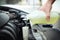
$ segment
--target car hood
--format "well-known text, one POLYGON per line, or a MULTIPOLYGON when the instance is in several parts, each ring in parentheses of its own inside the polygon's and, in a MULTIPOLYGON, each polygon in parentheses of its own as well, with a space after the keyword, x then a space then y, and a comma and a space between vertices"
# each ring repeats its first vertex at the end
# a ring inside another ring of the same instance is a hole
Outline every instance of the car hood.
POLYGON ((20 10, 22 10, 29 13, 33 10, 33 6, 25 5, 2 5, 0 6, 9 7, 14 8, 20 10))

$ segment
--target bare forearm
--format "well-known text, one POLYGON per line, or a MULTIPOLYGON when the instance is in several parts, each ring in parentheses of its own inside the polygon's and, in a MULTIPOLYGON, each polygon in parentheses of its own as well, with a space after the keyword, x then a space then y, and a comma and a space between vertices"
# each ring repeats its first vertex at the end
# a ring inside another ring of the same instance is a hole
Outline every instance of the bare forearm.
POLYGON ((46 4, 48 4, 52 5, 55 1, 56 0, 47 0, 46 4))
POLYGON ((47 2, 42 6, 41 10, 45 12, 46 14, 46 18, 48 22, 50 19, 50 12, 52 8, 52 6, 55 1, 56 0, 47 0, 47 2))

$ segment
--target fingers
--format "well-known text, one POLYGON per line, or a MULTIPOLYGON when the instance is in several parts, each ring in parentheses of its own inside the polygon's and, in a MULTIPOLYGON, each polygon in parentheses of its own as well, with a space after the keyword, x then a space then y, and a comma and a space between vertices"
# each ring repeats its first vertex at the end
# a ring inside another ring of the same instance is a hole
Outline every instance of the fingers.
POLYGON ((46 17, 47 22, 51 21, 50 20, 50 13, 52 6, 47 6, 49 7, 44 6, 39 9, 42 10, 44 13, 45 11, 46 17))
POLYGON ((50 14, 46 14, 46 19, 49 23, 50 19, 50 14))
POLYGON ((49 23, 50 20, 50 16, 46 16, 46 19, 49 23))

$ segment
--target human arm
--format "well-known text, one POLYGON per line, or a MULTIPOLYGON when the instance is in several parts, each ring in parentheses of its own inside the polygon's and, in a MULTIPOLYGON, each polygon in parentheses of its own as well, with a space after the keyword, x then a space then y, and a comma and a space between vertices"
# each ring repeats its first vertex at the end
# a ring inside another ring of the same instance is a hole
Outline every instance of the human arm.
POLYGON ((47 0, 47 2, 42 6, 40 10, 44 11, 46 14, 46 18, 48 22, 50 19, 50 12, 52 8, 52 6, 55 1, 56 0, 47 0))

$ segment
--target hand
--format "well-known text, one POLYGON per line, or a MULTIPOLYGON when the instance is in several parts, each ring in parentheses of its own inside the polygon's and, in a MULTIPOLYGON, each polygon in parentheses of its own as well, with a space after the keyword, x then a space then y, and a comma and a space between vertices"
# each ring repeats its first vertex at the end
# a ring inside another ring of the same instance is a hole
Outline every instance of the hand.
POLYGON ((50 13, 47 13, 46 16, 46 20, 49 21, 50 21, 50 13))
POLYGON ((46 20, 49 21, 50 21, 50 12, 52 8, 52 5, 48 4, 46 4, 42 6, 40 10, 44 11, 46 14, 46 20))

